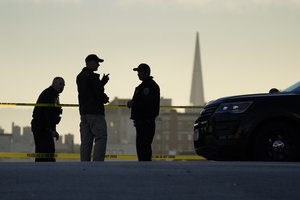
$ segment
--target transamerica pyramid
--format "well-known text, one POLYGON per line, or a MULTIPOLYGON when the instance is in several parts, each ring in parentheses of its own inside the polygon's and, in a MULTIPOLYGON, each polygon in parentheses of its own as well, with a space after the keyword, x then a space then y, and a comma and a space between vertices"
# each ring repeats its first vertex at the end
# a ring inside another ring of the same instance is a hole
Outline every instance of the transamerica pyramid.
POLYGON ((190 103, 194 106, 202 106, 205 104, 204 95, 203 82, 202 75, 201 62, 200 51, 199 38, 199 34, 197 31, 196 38, 195 53, 194 58, 194 62, 192 78, 192 85, 191 90, 190 103))

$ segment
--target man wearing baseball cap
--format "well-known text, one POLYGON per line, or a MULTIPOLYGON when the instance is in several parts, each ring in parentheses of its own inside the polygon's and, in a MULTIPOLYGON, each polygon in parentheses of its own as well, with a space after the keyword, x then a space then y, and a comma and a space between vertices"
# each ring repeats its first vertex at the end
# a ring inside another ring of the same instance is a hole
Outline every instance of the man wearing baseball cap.
POLYGON ((131 119, 133 120, 136 131, 136 148, 139 161, 152 161, 152 149, 151 147, 155 132, 155 118, 159 115, 160 103, 160 89, 157 83, 154 81, 152 76, 150 76, 151 71, 149 65, 142 63, 138 67, 133 69, 133 70, 138 72, 138 77, 142 82, 135 90, 132 100, 128 101, 127 105, 131 110, 131 119))
POLYGON ((104 74, 102 79, 100 80, 99 74, 95 73, 100 65, 104 60, 100 58, 94 54, 89 54, 85 59, 86 66, 82 70, 78 75, 76 80, 78 92, 79 108, 81 118, 80 127, 81 142, 80 153, 80 157, 81 161, 91 161, 91 156, 94 142, 93 161, 104 161, 106 151, 107 137, 107 126, 106 121, 104 115, 105 115, 104 104, 109 103, 109 98, 104 92, 104 87, 109 79, 108 74, 106 75, 104 74))

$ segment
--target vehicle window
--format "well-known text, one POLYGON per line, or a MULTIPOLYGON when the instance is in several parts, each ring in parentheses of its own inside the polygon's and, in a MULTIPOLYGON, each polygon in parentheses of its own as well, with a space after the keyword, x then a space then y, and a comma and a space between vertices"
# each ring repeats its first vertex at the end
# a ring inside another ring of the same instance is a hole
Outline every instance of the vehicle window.
POLYGON ((293 92, 300 93, 300 81, 287 88, 281 91, 284 92, 293 92))

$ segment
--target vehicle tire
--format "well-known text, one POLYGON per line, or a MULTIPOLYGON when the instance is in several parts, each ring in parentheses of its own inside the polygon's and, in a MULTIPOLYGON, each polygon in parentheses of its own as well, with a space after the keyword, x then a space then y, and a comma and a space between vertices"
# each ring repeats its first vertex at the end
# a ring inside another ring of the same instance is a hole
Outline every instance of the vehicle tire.
POLYGON ((254 159, 262 161, 299 161, 300 147, 299 133, 295 127, 288 123, 278 122, 280 123, 276 123, 268 124, 263 127, 259 130, 255 141, 254 148, 254 159))

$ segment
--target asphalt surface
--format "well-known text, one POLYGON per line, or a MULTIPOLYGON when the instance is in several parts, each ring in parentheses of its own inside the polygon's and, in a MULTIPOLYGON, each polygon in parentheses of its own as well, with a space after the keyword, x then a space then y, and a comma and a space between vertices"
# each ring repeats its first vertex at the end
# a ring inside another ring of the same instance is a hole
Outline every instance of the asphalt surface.
POLYGON ((187 200, 191 199, 212 200, 216 199, 220 200, 245 199, 253 200, 268 199, 300 199, 300 163, 232 162, 196 161, 189 162, 176 161, 157 161, 153 162, 110 162, 92 163, 70 162, 44 163, 31 163, 27 162, 15 163, 0 163, 0 200, 34 199, 41 200, 69 199, 81 200, 86 199, 90 200, 97 199, 149 199, 153 200, 158 199, 182 199, 187 200))

